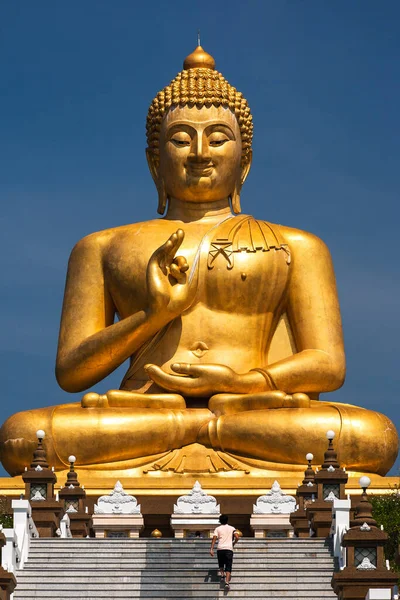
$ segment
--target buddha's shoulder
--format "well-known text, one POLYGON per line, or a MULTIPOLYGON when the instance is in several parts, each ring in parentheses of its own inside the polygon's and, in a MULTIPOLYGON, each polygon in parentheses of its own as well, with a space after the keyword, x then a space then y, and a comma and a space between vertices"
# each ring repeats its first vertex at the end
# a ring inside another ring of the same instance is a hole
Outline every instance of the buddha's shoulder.
POLYGON ((265 235, 273 236, 281 244, 288 245, 291 251, 297 253, 304 251, 321 251, 326 252, 328 250, 323 240, 314 234, 303 230, 259 219, 250 215, 239 215, 237 223, 240 227, 248 221, 253 231, 255 226, 259 227, 265 235))
POLYGON ((310 232, 296 228, 291 227, 280 224, 276 224, 264 221, 283 241, 285 243, 289 246, 292 252, 311 251, 321 251, 325 252, 328 251, 327 247, 324 241, 316 235, 310 232))
POLYGON ((106 250, 113 247, 116 244, 120 244, 122 241, 133 238, 147 238, 152 235, 165 231, 165 221, 158 219, 147 221, 139 222, 101 230, 90 234, 78 241, 72 252, 80 251, 85 249, 90 250, 106 250))
POLYGON ((310 232, 296 228, 285 226, 280 224, 278 225, 272 225, 272 227, 277 227, 286 241, 292 245, 311 246, 316 247, 321 246, 325 246, 323 240, 316 235, 310 232))

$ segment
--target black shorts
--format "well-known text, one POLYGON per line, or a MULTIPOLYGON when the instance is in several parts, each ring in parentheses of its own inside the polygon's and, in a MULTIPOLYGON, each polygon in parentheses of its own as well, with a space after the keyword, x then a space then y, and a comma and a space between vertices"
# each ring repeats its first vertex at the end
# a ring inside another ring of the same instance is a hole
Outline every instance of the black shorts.
POLYGON ((231 573, 232 570, 233 552, 232 550, 217 550, 218 564, 220 569, 224 569, 226 571, 231 573))

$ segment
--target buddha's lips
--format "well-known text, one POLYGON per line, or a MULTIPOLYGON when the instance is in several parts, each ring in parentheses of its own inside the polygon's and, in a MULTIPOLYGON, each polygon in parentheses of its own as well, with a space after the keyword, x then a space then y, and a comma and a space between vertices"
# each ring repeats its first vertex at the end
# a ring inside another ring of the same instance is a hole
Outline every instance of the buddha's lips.
POLYGON ((199 177, 203 176, 204 177, 212 175, 213 167, 212 165, 189 165, 185 168, 189 174, 194 176, 199 177))

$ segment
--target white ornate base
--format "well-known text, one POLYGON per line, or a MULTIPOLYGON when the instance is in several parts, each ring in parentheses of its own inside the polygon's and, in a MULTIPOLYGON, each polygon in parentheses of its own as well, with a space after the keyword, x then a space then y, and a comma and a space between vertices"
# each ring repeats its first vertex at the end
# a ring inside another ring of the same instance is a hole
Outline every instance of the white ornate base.
POLYGON ((144 526, 144 520, 142 516, 130 515, 95 515, 93 517, 93 528, 96 538, 115 537, 121 537, 138 538, 140 532, 144 526))
POLYGON ((254 533, 254 538, 277 537, 293 537, 294 533, 293 528, 289 520, 289 515, 281 514, 276 515, 272 514, 258 515, 260 514, 252 514, 250 520, 250 525, 254 533))

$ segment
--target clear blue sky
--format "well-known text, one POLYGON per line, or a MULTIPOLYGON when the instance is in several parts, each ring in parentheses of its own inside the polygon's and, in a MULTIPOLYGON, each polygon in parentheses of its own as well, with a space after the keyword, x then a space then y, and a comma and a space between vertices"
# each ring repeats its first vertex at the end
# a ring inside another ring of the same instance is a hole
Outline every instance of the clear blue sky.
MULTIPOLYGON (((400 428, 398 403, 400 383, 399 344, 400 339, 398 234, 399 210, 399 39, 400 5, 397 1, 257 0, 221 2, 90 0, 65 2, 52 0, 2 0, 0 7, 0 130, 1 264, 0 329, 1 391, 0 422, 16 411, 80 399, 59 390, 53 372, 67 260, 74 243, 89 232, 156 217, 156 193, 145 162, 145 116, 152 97, 180 71, 183 59, 196 45, 197 28, 201 29, 202 45, 215 57, 219 71, 246 96, 254 115, 255 131, 253 168, 242 194, 243 211, 264 219, 308 230, 322 237, 331 249, 335 266, 344 326, 348 371, 345 387, 326 398, 382 411, 400 428)), ((98 392, 118 386, 122 369, 97 386, 98 392)))

